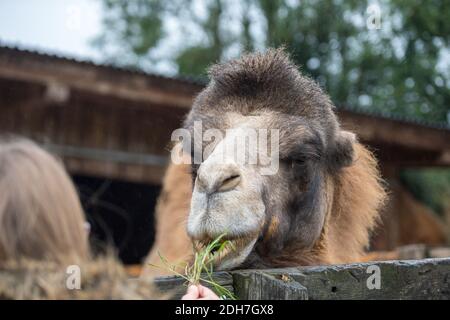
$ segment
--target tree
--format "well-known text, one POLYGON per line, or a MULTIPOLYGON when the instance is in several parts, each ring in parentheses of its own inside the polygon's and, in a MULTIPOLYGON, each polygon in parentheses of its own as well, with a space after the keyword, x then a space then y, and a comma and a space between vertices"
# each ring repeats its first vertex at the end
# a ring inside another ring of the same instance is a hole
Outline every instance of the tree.
POLYGON ((370 30, 367 25, 369 1, 343 0, 320 1, 314 0, 237 0, 147 1, 103 0, 105 12, 103 34, 97 38, 96 45, 104 50, 112 61, 143 67, 150 66, 164 59, 172 63, 179 74, 205 75, 207 67, 218 60, 236 56, 245 50, 261 49, 266 47, 285 45, 303 71, 317 80, 329 93, 335 104, 372 111, 385 112, 436 122, 447 122, 450 115, 450 18, 450 2, 443 0, 424 1, 414 0, 379 0, 381 29, 370 30), (157 54, 165 42, 175 42, 168 54, 157 54), (175 20, 179 27, 175 31, 170 26, 175 20))

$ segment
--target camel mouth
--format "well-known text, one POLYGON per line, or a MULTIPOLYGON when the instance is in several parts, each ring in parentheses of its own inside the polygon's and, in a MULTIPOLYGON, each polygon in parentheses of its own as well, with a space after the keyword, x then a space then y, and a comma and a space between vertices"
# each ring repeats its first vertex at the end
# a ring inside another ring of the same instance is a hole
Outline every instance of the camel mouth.
MULTIPOLYGON (((248 247, 253 248, 253 245, 256 239, 253 237, 240 237, 238 238, 224 238, 219 241, 218 245, 211 249, 209 255, 212 263, 216 270, 228 270, 236 267, 243 262, 249 253, 248 247)), ((194 243, 194 251, 199 252, 206 249, 213 240, 209 239, 195 240, 194 243)))

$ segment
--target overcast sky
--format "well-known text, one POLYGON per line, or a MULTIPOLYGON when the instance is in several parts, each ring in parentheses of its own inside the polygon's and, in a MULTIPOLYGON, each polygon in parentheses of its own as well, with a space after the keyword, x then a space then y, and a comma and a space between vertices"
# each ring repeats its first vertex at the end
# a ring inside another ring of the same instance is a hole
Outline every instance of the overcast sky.
POLYGON ((0 0, 0 41, 10 44, 43 51, 55 52, 67 55, 88 59, 99 60, 99 54, 90 46, 89 41, 101 31, 101 1, 95 0, 0 0))
MULTIPOLYGON (((102 62, 101 54, 89 44, 93 38, 101 33, 102 27, 101 21, 102 17, 102 0, 0 0, 0 41, 10 45, 14 45, 46 52, 57 53, 64 55, 102 62)), ((167 19, 167 31, 169 35, 160 47, 159 51, 161 56, 168 56, 177 49, 177 46, 180 42, 180 33, 177 28, 178 21, 167 19)), ((153 63, 146 69, 169 74, 175 73, 177 69, 173 62, 163 60, 155 64, 153 63)), ((450 49, 443 49, 437 68, 445 71, 450 68, 450 49)), ((226 57, 236 56, 237 52, 233 51, 225 54, 226 57)), ((239 0, 234 0, 238 8, 239 0)), ((264 38, 260 35, 256 34, 257 38, 264 38)), ((238 23, 230 23, 231 26, 238 23)), ((181 28, 185 27, 181 23, 181 28)))

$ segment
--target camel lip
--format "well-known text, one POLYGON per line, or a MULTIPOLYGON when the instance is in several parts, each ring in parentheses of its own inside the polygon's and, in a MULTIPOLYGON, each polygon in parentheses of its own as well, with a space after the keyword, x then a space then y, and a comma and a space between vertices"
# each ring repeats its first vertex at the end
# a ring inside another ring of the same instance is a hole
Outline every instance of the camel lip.
MULTIPOLYGON (((253 236, 237 237, 228 237, 224 236, 220 241, 219 244, 222 244, 226 242, 229 242, 233 250, 229 250, 232 251, 237 250, 244 246, 250 241, 255 238, 253 236)), ((204 237, 206 238, 198 239, 193 239, 194 248, 197 252, 198 251, 202 250, 208 246, 215 239, 208 237, 204 237)), ((217 251, 212 249, 211 253, 215 253, 217 251)))
MULTIPOLYGON (((238 266, 247 257, 248 253, 245 252, 249 246, 253 247, 253 245, 256 241, 254 234, 249 236, 234 238, 224 238, 222 242, 229 241, 229 245, 224 246, 221 251, 211 251, 212 259, 213 266, 218 270, 228 270, 238 266)), ((207 238, 200 240, 194 240, 194 249, 197 251, 203 250, 212 240, 207 238)))

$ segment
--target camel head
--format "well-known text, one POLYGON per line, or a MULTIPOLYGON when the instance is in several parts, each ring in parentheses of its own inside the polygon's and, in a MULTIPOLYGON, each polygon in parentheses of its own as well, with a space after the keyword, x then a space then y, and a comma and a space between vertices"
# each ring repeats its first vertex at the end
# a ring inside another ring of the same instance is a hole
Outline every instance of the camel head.
POLYGON ((315 82, 302 75, 283 50, 269 50, 264 53, 248 54, 226 63, 214 65, 209 71, 211 82, 197 97, 183 125, 192 138, 189 142, 183 141, 183 150, 191 155, 192 164, 193 190, 187 226, 188 233, 196 245, 204 244, 224 233, 235 244, 235 249, 224 252, 216 258, 217 269, 232 269, 238 267, 263 265, 266 256, 279 254, 288 248, 312 248, 320 238, 326 218, 332 204, 333 176, 342 168, 351 164, 353 160, 354 135, 340 129, 331 101, 315 82))

